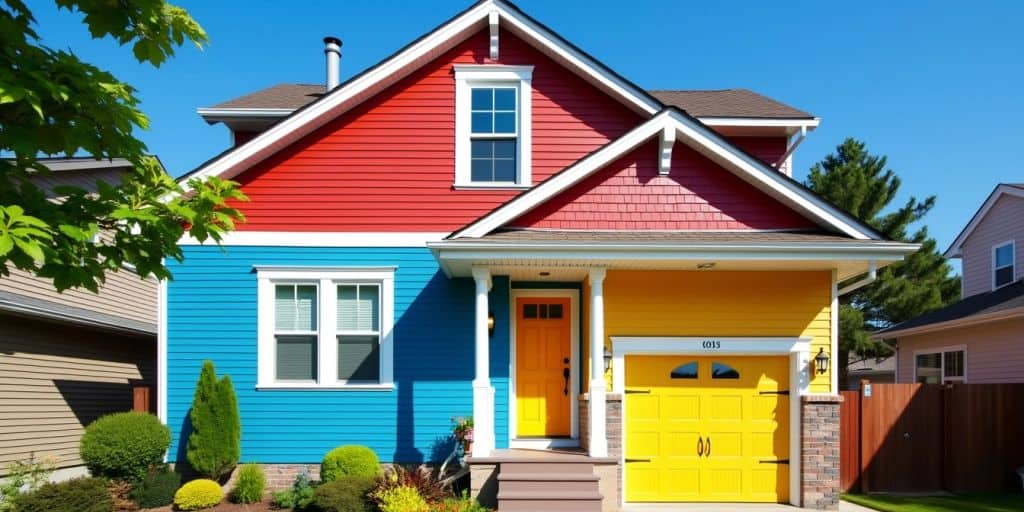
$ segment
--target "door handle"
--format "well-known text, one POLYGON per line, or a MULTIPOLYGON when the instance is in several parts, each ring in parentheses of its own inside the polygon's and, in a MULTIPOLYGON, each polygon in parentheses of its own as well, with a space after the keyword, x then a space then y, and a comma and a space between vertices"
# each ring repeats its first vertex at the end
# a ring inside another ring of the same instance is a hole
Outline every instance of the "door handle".
POLYGON ((711 441, 709 436, 707 439, 705 457, 709 457, 711 453, 711 441))
POLYGON ((704 450, 704 446, 703 439, 702 437, 698 437, 698 441, 697 448, 698 457, 703 456, 704 450))
POLYGON ((569 393, 569 385, 568 387, 570 376, 570 368, 563 368, 564 388, 564 393, 567 397, 569 393))

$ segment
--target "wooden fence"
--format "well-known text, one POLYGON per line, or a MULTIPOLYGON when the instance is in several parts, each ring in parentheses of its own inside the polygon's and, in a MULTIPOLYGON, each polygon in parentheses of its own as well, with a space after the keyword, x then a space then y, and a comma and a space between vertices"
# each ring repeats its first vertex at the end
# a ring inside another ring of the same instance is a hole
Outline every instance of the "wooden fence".
POLYGON ((841 484, 844 491, 867 492, 975 492, 1020 489, 1021 483, 1016 474, 1017 467, 1024 466, 1024 384, 963 384, 951 385, 915 384, 874 384, 863 382, 860 391, 845 391, 840 411, 841 469, 841 484))

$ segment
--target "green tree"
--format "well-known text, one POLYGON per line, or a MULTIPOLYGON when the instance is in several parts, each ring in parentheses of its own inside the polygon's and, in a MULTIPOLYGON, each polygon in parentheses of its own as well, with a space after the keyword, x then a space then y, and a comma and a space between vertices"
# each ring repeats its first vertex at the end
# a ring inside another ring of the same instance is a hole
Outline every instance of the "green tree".
MULTIPOLYGON (((233 182, 217 179, 188 181, 188 195, 162 168, 134 133, 149 126, 149 119, 140 111, 135 88, 68 52, 41 45, 32 13, 22 0, 0 0, 0 154, 8 158, 0 159, 0 276, 16 267, 50 279, 59 291, 77 286, 96 291, 107 273, 131 263, 142 276, 170 277, 162 258, 183 259, 177 242, 186 232, 200 241, 218 240, 242 218, 241 212, 228 206, 228 199, 245 199, 233 182), (36 184, 38 176, 50 172, 39 161, 40 156, 71 156, 84 153, 99 159, 124 158, 134 166, 117 184, 100 184, 94 194, 72 186, 56 188, 57 202, 36 184), (92 241, 101 229, 106 235, 99 244, 92 241)), ((60 8, 79 12, 94 38, 111 38, 122 45, 131 45, 134 59, 157 67, 187 40, 201 48, 207 41, 207 34, 185 11, 162 0, 55 0, 60 8)))
POLYGON ((230 377, 226 375, 218 381, 213 363, 208 360, 204 362, 196 388, 190 415, 192 431, 189 437, 186 456, 191 467, 199 474, 217 481, 230 474, 239 461, 241 427, 236 395, 230 377))
POLYGON ((952 269, 937 249, 935 240, 929 237, 926 226, 909 233, 910 225, 922 220, 935 204, 935 196, 930 196, 921 201, 912 196, 901 206, 890 208, 900 189, 901 181, 894 171, 887 168, 887 157, 871 155, 863 142, 848 138, 831 154, 811 168, 806 183, 811 189, 892 240, 921 243, 921 249, 904 260, 881 269, 874 283, 840 298, 839 347, 838 361, 841 379, 845 379, 849 351, 865 356, 883 356, 891 354, 891 346, 870 339, 871 332, 909 319, 959 300, 959 277, 952 276, 952 269))

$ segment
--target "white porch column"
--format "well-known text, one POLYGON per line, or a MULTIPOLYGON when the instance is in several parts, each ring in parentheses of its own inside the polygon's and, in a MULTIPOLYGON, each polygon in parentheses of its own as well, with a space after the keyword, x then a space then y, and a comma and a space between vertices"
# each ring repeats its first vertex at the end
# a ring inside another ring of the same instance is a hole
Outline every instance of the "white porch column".
POLYGON ((489 342, 488 321, 489 311, 488 296, 491 286, 491 276, 488 268, 473 268, 472 273, 475 283, 475 317, 474 321, 475 345, 475 377, 473 381, 473 400, 474 438, 472 452, 472 456, 483 457, 488 456, 495 447, 493 392, 489 377, 489 342))
POLYGON ((596 457, 606 457, 608 453, 606 429, 606 383, 604 379, 604 364, 603 360, 604 346, 604 321, 603 282, 606 276, 606 268, 591 268, 589 272, 590 296, 590 355, 591 377, 589 389, 589 412, 588 416, 590 424, 589 455, 596 457))

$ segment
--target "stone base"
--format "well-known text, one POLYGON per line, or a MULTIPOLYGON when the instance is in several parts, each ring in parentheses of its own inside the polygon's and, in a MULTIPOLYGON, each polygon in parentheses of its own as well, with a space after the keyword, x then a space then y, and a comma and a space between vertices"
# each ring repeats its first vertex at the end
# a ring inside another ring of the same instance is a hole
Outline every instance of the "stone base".
POLYGON ((843 397, 836 395, 807 395, 802 397, 801 405, 802 411, 801 434, 800 499, 801 507, 820 510, 838 510, 840 487, 840 428, 839 407, 843 397))
POLYGON ((470 467, 470 495, 478 501, 484 506, 490 509, 497 509, 497 503, 498 481, 497 482, 498 465, 494 464, 472 464, 470 467))

